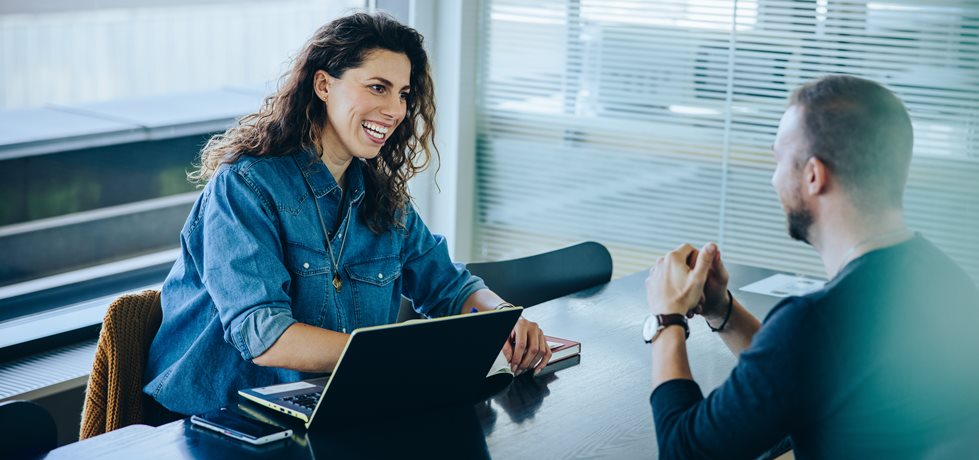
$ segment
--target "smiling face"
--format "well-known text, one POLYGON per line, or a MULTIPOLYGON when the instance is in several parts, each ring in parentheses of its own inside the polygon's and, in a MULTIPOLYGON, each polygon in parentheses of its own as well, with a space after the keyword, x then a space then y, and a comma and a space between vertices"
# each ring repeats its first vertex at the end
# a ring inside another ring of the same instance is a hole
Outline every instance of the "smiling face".
POLYGON ((813 222, 813 214, 802 198, 802 180, 804 160, 808 158, 807 150, 808 146, 805 135, 803 123, 803 113, 799 106, 793 104, 784 114, 780 121, 773 149, 776 165, 771 181, 786 214, 788 231, 791 238, 810 243, 809 232, 813 222))
POLYGON ((317 94, 326 101, 327 122, 322 134, 323 153, 338 161, 347 161, 353 158, 370 159, 376 157, 385 143, 392 135, 405 117, 411 69, 410 61, 404 54, 383 50, 375 50, 367 53, 361 65, 347 70, 338 78, 334 78, 322 71, 318 71, 314 83, 317 94))

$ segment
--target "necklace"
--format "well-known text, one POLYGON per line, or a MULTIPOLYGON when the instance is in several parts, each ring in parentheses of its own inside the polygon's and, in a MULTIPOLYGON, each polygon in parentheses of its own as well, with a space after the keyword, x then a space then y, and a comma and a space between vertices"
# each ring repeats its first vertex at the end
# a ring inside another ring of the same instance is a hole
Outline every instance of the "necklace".
MULTIPOLYGON (((332 283, 336 291, 340 292, 343 284, 339 272, 339 263, 341 262, 346 239, 348 235, 348 230, 351 212, 349 208, 344 219, 340 249, 337 257, 334 256, 334 252, 330 241, 330 237, 324 222, 320 207, 315 195, 310 188, 310 190, 317 213, 319 221, 328 250, 333 268, 333 278, 332 283)), ((338 211, 342 207, 343 201, 343 195, 341 192, 340 206, 338 206, 338 211)))
POLYGON ((905 228, 871 236, 854 245, 845 253, 836 271, 836 275, 848 264, 856 253, 858 249, 875 244, 893 241, 898 242, 905 240, 914 235, 911 231, 905 228))

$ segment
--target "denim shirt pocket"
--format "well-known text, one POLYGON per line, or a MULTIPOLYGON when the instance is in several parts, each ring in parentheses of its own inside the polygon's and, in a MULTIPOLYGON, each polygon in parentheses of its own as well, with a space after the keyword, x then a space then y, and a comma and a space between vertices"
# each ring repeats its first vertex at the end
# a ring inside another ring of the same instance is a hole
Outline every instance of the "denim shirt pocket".
POLYGON ((394 282, 400 277, 402 267, 399 257, 394 255, 387 257, 375 258, 346 264, 345 269, 351 281, 352 293, 354 302, 356 327, 379 325, 388 323, 392 313, 392 308, 398 308, 399 304, 393 306, 396 293, 400 299, 400 291, 395 293, 395 287, 401 285, 394 282))
POLYGON ((291 276, 291 285, 289 289, 289 293, 292 300, 292 309, 294 318, 303 323, 319 327, 328 327, 326 315, 328 296, 327 288, 331 286, 330 281, 331 269, 328 255, 324 252, 298 243, 287 242, 285 246, 285 264, 291 276))

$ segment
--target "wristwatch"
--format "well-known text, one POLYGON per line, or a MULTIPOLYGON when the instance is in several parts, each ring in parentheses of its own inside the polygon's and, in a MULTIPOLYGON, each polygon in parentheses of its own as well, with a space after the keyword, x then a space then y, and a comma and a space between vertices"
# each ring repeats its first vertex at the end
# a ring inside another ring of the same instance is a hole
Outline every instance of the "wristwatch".
POLYGON ((643 327, 643 337, 646 343, 652 343, 660 334, 666 328, 673 325, 682 326, 685 332, 685 338, 688 338, 690 333, 686 317, 682 314, 675 313, 673 314, 665 314, 651 315, 647 317, 643 327))

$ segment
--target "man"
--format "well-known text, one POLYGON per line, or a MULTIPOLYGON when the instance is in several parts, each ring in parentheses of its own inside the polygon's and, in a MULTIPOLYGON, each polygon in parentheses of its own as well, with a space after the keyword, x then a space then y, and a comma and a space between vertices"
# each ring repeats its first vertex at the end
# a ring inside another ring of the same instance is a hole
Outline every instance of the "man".
POLYGON ((771 311, 762 324, 732 296, 727 287, 728 274, 713 242, 697 250, 686 244, 657 261, 646 282, 647 300, 653 315, 652 363, 652 408, 662 458, 753 458, 789 435, 797 458, 930 458, 977 452, 959 449, 977 433, 974 422, 979 394, 979 293, 970 278, 934 245, 907 229, 902 216, 902 197, 912 153, 912 126, 901 100, 877 83, 849 76, 829 76, 800 87, 780 122, 773 149, 776 162, 772 183, 787 215, 789 236, 810 243, 819 253, 830 281, 821 290, 804 296, 786 298, 771 311), (739 362, 725 383, 705 398, 691 376, 685 346, 686 317, 700 313, 737 357, 739 362))

